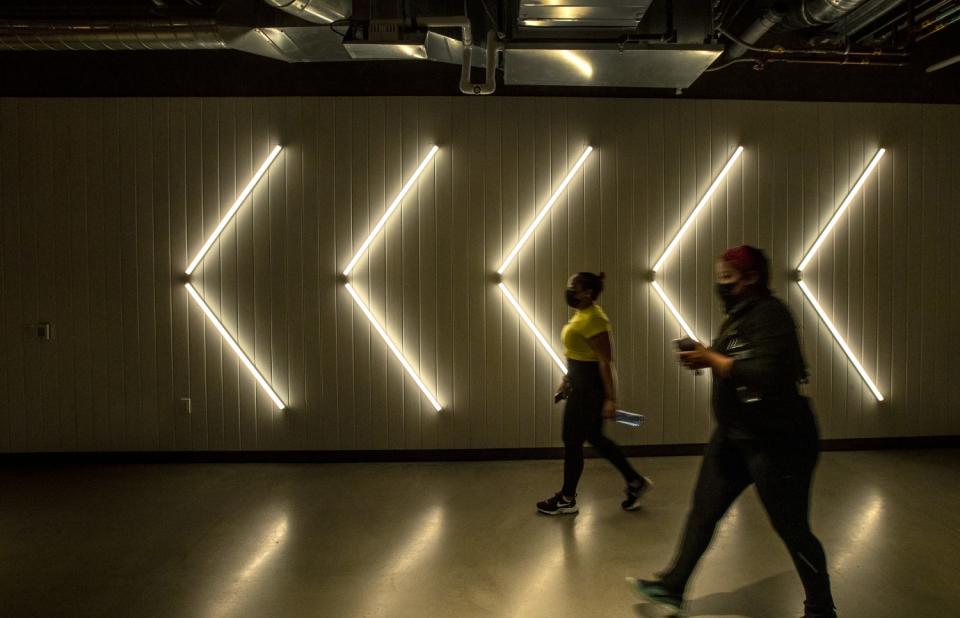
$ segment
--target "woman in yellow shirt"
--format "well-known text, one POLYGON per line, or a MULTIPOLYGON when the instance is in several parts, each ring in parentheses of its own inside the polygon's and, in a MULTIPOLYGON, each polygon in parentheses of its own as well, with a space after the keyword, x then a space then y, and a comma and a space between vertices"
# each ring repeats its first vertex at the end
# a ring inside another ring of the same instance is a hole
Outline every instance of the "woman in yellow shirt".
POLYGON ((565 292, 567 304, 577 310, 562 330, 562 340, 569 369, 557 391, 556 399, 567 399, 564 412, 562 439, 565 445, 564 478, 563 488, 553 496, 537 504, 538 512, 550 515, 577 513, 576 490, 584 466, 583 445, 587 440, 620 471, 627 483, 626 498, 621 505, 624 510, 632 510, 638 507, 638 499, 651 485, 649 480, 637 473, 622 453, 618 445, 603 434, 603 420, 615 418, 617 406, 615 377, 612 367, 612 351, 609 319, 596 301, 603 289, 604 274, 582 272, 571 276, 565 292))

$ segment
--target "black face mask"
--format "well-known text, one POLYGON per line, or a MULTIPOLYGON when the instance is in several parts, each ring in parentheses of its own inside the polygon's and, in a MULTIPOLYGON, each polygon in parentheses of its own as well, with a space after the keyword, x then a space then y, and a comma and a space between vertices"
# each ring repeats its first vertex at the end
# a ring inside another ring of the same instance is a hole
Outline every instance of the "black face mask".
POLYGON ((565 299, 567 304, 574 309, 578 309, 581 303, 579 299, 576 296, 577 292, 572 289, 565 289, 565 299))
POLYGON ((732 311, 739 302, 739 298, 733 291, 736 285, 736 281, 735 283, 720 283, 716 284, 717 293, 724 304, 725 310, 728 314, 732 311))

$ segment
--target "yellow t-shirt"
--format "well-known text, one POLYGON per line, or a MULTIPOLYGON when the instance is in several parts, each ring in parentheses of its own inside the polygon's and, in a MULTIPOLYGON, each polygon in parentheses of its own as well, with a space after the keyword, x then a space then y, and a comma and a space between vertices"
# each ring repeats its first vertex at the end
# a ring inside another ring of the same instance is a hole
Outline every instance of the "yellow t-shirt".
POLYGON ((562 330, 561 337, 566 357, 570 359, 581 361, 598 361, 599 359, 590 346, 588 340, 601 333, 611 331, 610 322, 600 305, 594 304, 584 310, 577 310, 562 330))

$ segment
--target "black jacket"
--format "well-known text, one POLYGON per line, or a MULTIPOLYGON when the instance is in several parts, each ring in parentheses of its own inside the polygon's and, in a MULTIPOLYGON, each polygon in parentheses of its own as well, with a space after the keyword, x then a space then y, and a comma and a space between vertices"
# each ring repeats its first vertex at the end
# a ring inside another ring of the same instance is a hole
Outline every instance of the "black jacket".
POLYGON ((735 359, 729 378, 714 377, 713 396, 713 409, 719 427, 742 437, 753 437, 784 430, 792 424, 802 407, 797 385, 806 380, 807 374, 793 318, 785 304, 768 293, 744 300, 730 313, 713 345, 713 349, 735 359))

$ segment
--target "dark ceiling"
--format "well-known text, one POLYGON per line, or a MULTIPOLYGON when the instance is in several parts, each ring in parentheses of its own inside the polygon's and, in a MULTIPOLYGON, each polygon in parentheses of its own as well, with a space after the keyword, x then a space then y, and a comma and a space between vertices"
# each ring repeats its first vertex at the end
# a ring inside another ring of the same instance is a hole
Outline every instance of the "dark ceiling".
MULTIPOLYGON (((188 96, 381 95, 458 95, 459 66, 427 61, 383 61, 288 63, 232 50, 209 51, 136 51, 122 52, 32 51, 0 52, 0 96, 188 96)), ((873 66, 767 63, 759 71, 753 62, 742 62, 717 71, 704 73, 692 86, 681 93, 663 89, 508 86, 499 83, 495 96, 663 97, 819 101, 923 102, 960 103, 960 62, 930 74, 924 70, 932 64, 960 54, 960 23, 924 38, 921 44, 911 44, 905 66, 873 66)), ((97 4, 72 2, 77 17, 98 10, 131 11, 132 2, 100 0, 97 4)), ((740 2, 738 21, 732 22, 731 29, 744 28, 766 4, 740 2)), ((178 0, 188 8, 195 1, 197 12, 214 4, 208 0, 178 0)), ((35 2, 38 11, 65 2, 35 2)), ((0 6, 0 19, 8 18, 0 6)))

